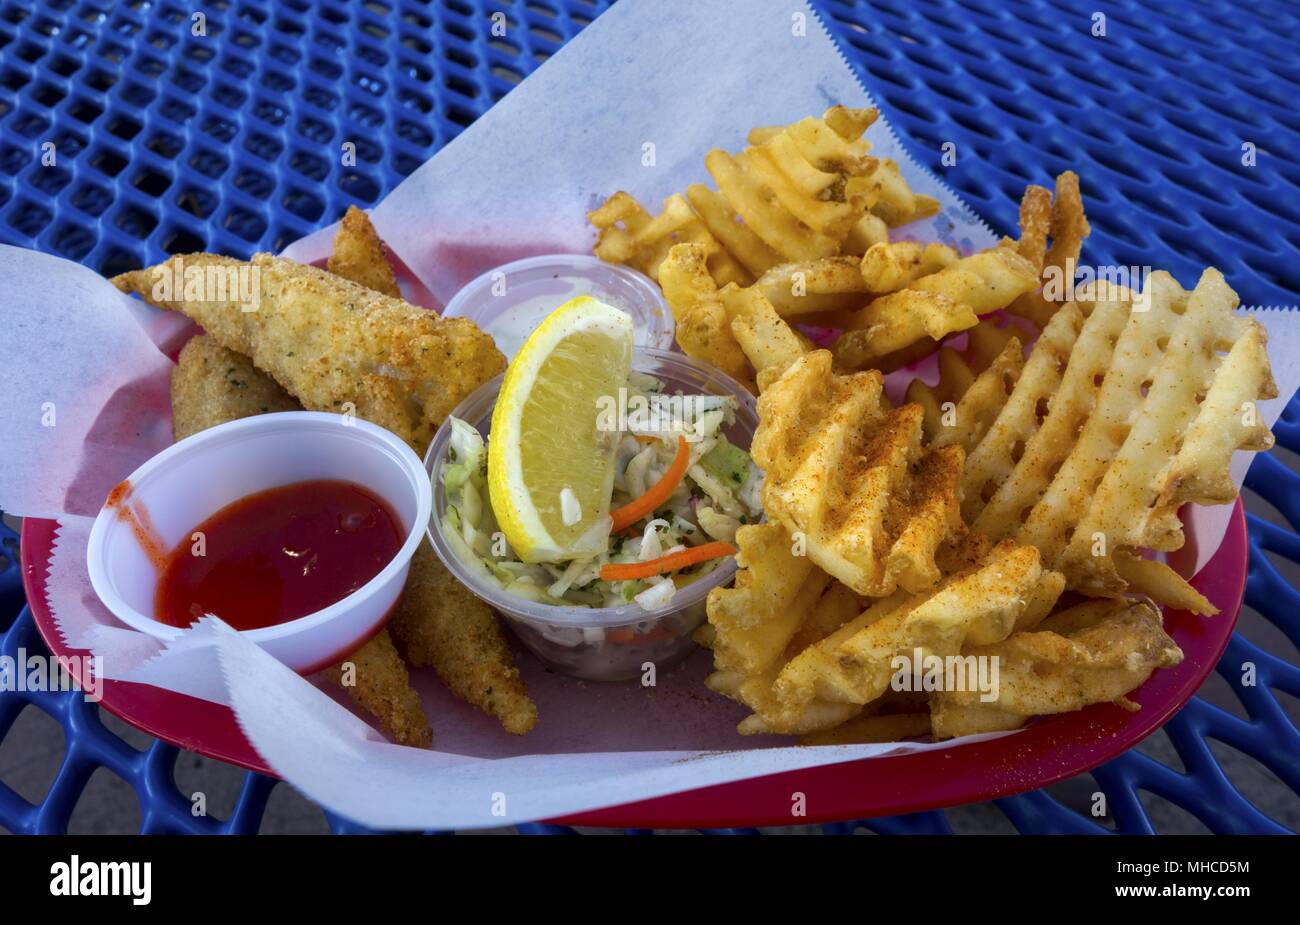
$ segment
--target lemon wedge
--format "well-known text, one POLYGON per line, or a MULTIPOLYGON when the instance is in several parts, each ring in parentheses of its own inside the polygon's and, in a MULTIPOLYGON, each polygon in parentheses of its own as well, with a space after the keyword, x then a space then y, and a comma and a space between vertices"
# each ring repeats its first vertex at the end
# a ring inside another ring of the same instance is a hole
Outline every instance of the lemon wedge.
POLYGON ((533 331, 507 369, 492 417, 488 454, 488 486, 492 507, 509 544, 523 562, 558 561, 593 555, 606 547, 617 437, 597 427, 601 403, 616 400, 629 377, 633 347, 633 321, 627 313, 586 295, 566 302, 552 313, 533 331))

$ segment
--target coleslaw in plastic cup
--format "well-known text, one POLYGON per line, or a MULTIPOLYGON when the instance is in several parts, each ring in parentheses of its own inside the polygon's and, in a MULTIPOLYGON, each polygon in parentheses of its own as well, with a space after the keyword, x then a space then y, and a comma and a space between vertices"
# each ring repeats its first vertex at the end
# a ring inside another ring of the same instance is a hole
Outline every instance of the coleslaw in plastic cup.
MULTIPOLYGON (((456 578, 508 620, 522 642, 545 663, 569 675, 590 680, 624 680, 640 676, 649 662, 661 667, 681 658, 693 648, 691 634, 705 620, 705 599, 710 589, 731 583, 737 570, 733 558, 679 589, 667 605, 649 610, 634 602, 618 607, 560 606, 532 601, 511 593, 467 565, 445 537, 443 516, 449 504, 441 473, 447 464, 453 428, 445 421, 433 439, 424 459, 433 487, 433 508, 427 532, 437 555, 456 578)), ((723 429, 728 440, 747 451, 758 423, 756 401, 744 387, 716 369, 684 355, 661 350, 637 348, 631 368, 661 380, 667 393, 733 395, 737 403, 734 422, 723 429)), ((474 391, 451 415, 467 422, 488 437, 492 412, 503 378, 499 376, 474 391)))

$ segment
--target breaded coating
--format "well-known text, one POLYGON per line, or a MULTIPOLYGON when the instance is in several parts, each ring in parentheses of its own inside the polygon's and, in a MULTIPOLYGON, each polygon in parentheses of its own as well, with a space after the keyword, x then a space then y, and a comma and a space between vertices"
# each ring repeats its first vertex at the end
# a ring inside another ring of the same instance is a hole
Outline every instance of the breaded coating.
POLYGON ((384 247, 366 213, 351 205, 343 218, 333 243, 333 252, 326 265, 330 272, 388 296, 401 297, 394 273, 385 253, 384 247))
POLYGON ((156 306, 179 311, 196 321, 221 345, 246 355, 310 410, 341 412, 351 411, 398 434, 422 454, 440 423, 469 392, 504 369, 506 360, 490 338, 468 319, 443 317, 321 270, 265 254, 257 254, 248 264, 215 255, 195 254, 176 256, 158 267, 128 272, 112 279, 119 290, 135 293, 156 306), (210 268, 213 276, 251 271, 257 297, 254 309, 247 312, 235 286, 188 286, 191 277, 201 281, 210 268), (187 285, 168 299, 153 294, 155 280, 182 277, 187 285))
POLYGON ((397 652, 389 632, 386 627, 364 645, 338 664, 324 670, 323 675, 334 683, 342 685, 354 702, 377 718, 384 732, 399 744, 422 748, 430 747, 432 740, 432 732, 418 695, 411 686, 407 667, 397 652), (350 679, 344 677, 344 667, 350 662, 355 668, 355 676, 350 679), (352 684, 344 684, 344 680, 353 680, 352 684))
POLYGON ((432 666, 450 692, 494 717, 512 734, 524 734, 535 726, 538 712, 525 687, 492 609, 447 571, 429 544, 422 544, 415 554, 403 596, 388 626, 398 650, 412 667, 432 666))
POLYGON ((178 441, 203 430, 229 421, 264 413, 301 410, 301 405, 274 381, 257 369, 247 357, 221 346, 208 335, 198 335, 191 338, 180 353, 171 377, 171 396, 173 439, 178 441))

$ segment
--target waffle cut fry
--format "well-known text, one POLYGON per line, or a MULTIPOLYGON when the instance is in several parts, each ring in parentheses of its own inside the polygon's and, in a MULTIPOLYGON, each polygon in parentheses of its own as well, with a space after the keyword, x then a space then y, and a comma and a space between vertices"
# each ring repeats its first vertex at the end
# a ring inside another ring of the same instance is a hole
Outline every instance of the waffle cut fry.
POLYGON ((1122 288, 1100 284, 1054 314, 1008 393, 1001 385, 1009 374, 992 366, 978 377, 957 409, 958 426, 941 429, 934 446, 960 446, 968 452, 962 482, 962 513, 974 531, 1038 546, 1047 562, 1066 573, 1071 588, 1101 596, 1121 594, 1131 586, 1165 602, 1212 614, 1214 608, 1161 563, 1141 564, 1141 549, 1172 551, 1185 541, 1177 511, 1183 503, 1222 504, 1236 499, 1229 466, 1234 451, 1270 448, 1274 438, 1260 419, 1255 403, 1277 395, 1267 356, 1265 331, 1254 319, 1233 313, 1238 299, 1217 270, 1208 269, 1190 294, 1164 272, 1153 273, 1141 301, 1122 288), (984 388, 993 377, 1000 381, 997 388, 984 388))
MULTIPOLYGON (((833 580, 806 557, 793 555, 794 542, 780 524, 743 525, 736 533, 738 572, 734 587, 712 589, 706 602, 709 623, 696 632, 696 641, 713 650, 715 670, 705 681, 710 689, 736 700, 761 714, 773 716, 778 708, 771 690, 777 674, 793 655, 826 636, 861 612, 861 600, 842 584, 833 580)), ((853 705, 808 703, 797 713, 786 713, 781 722, 782 730, 791 734, 834 726, 860 711, 853 705)), ((751 716, 739 726, 743 735, 766 730, 769 726, 751 716)))
POLYGON ((955 261, 938 272, 914 280, 908 287, 877 298, 852 316, 844 319, 846 330, 833 345, 836 362, 844 369, 856 370, 871 367, 892 371, 893 365, 881 361, 928 337, 935 342, 950 334, 974 327, 981 316, 1003 308, 1038 285, 1037 268, 1010 247, 1000 246, 955 261))
MULTIPOLYGON (((1046 283, 1054 277, 1062 280, 1067 276, 1073 277, 1083 240, 1091 234, 1083 207, 1078 175, 1067 170, 1056 178, 1054 198, 1045 188, 1034 186, 1027 187, 1020 209, 1021 238, 1017 246, 1018 252, 1039 268, 1041 281, 1046 283), (1050 249, 1046 242, 1050 234, 1050 249)), ((1037 289, 1021 296, 1008 306, 1008 312, 1025 318, 1042 330, 1059 307, 1059 303, 1048 298, 1044 290, 1037 289)))
POLYGON ((680 194, 673 194, 665 199, 661 213, 654 217, 630 194, 618 190, 600 208, 588 214, 588 220, 600 231, 592 252, 602 260, 630 266, 658 280, 659 269, 673 245, 679 243, 697 243, 704 249, 709 272, 718 285, 734 282, 746 284, 752 281, 753 275, 726 251, 680 194))
POLYGON ((755 283, 784 319, 840 329, 853 323, 857 312, 875 297, 904 288, 917 279, 938 272, 960 259, 958 253, 947 245, 900 241, 872 244, 862 257, 842 256, 779 265, 767 271, 755 283))
POLYGON ((1042 567, 1037 550, 1004 540, 975 565, 948 578, 935 589, 916 595, 901 591, 881 600, 787 661, 776 674, 764 710, 755 709, 765 731, 784 731, 791 716, 807 716, 810 704, 821 704, 817 717, 830 716, 835 704, 868 705, 887 693, 898 669, 897 657, 912 659, 918 653, 939 658, 956 657, 966 646, 993 645, 1022 628, 1035 627, 1051 610, 1063 589, 1064 577, 1042 567))
POLYGON ((933 735, 942 738, 1019 728, 1031 716, 1070 712, 1092 704, 1112 702, 1132 711, 1139 707, 1125 696, 1145 681, 1155 669, 1180 664, 1184 653, 1163 629, 1159 612, 1148 603, 1117 600, 1087 602, 1048 617, 1035 632, 1016 632, 1001 642, 964 648, 963 656, 998 660, 999 670, 996 698, 986 703, 980 690, 944 690, 933 693, 931 700, 933 735))
MULTIPOLYGON (((926 442, 933 442, 943 426, 954 426, 967 415, 958 413, 959 403, 963 400, 979 374, 997 363, 1004 374, 1000 380, 996 373, 984 379, 982 389, 1002 389, 1008 393, 1023 365, 1023 350, 1017 330, 1010 325, 1002 326, 990 319, 985 319, 968 331, 966 347, 961 350, 948 346, 940 348, 937 355, 939 380, 933 387, 917 377, 907 386, 906 401, 920 405, 925 413, 923 426, 926 442)), ((981 408, 998 407, 992 400, 974 396, 966 404, 981 408)))
POLYGON ((754 460, 765 472, 763 495, 765 512, 807 545, 807 554, 817 565, 861 595, 878 597, 890 594, 900 587, 916 593, 935 585, 942 576, 934 558, 941 543, 963 534, 957 489, 965 453, 957 446, 931 451, 921 449, 923 411, 917 404, 890 409, 878 370, 843 376, 832 374, 830 352, 819 349, 800 358, 765 390, 759 402, 760 423, 751 446, 754 460))

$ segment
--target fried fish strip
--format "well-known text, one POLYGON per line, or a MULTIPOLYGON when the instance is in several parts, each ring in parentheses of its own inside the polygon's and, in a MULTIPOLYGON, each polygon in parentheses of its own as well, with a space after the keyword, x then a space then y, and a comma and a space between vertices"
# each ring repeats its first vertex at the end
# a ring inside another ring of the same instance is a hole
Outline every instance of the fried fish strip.
POLYGON ((499 628, 494 612, 448 572, 429 545, 423 543, 415 554, 403 596, 388 626, 398 650, 412 667, 431 666, 452 693, 498 719, 509 733, 524 734, 536 725, 537 710, 526 689, 499 628))
POLYGON ((402 297, 394 273, 385 253, 383 245, 366 213, 352 205, 344 215, 333 243, 333 252, 326 265, 330 272, 388 296, 398 298, 402 297))
MULTIPOLYGON (((300 404, 242 355, 217 344, 210 336, 200 335, 192 338, 181 351, 171 380, 172 416, 175 441, 213 426, 263 413, 300 410, 300 404)), ((375 716, 384 732, 401 744, 417 747, 429 747, 433 736, 418 695, 411 687, 408 670, 393 645, 386 628, 338 665, 328 668, 324 675, 339 684, 343 679, 342 665, 350 661, 355 667, 355 682, 344 687, 353 701, 375 716)))
POLYGON ((180 353, 171 377, 171 395, 173 439, 178 441, 208 428, 231 421, 264 413, 301 410, 300 404, 274 381, 257 369, 247 357, 223 347, 207 335, 197 335, 190 339, 180 353))
POLYGON ((418 694, 411 687, 407 668, 396 650, 389 631, 385 628, 339 664, 326 669, 322 674, 332 682, 342 685, 353 701, 377 718, 385 733, 400 744, 427 749, 431 745, 432 733, 418 694), (356 674, 350 678, 344 675, 350 662, 356 674))
POLYGON ((209 254, 176 256, 160 266, 122 274, 112 280, 124 292, 135 292, 153 305, 182 312, 200 324, 220 344, 245 355, 311 410, 343 412, 354 408, 357 415, 392 430, 421 453, 446 415, 473 389, 505 368, 505 359, 489 337, 466 319, 446 318, 320 270, 262 253, 247 263, 209 254), (246 311, 235 286, 212 291, 200 285, 192 298, 189 275, 206 274, 209 268, 224 274, 250 272, 256 291, 256 310, 246 311), (186 278, 186 288, 163 299, 153 293, 156 280, 186 278))

